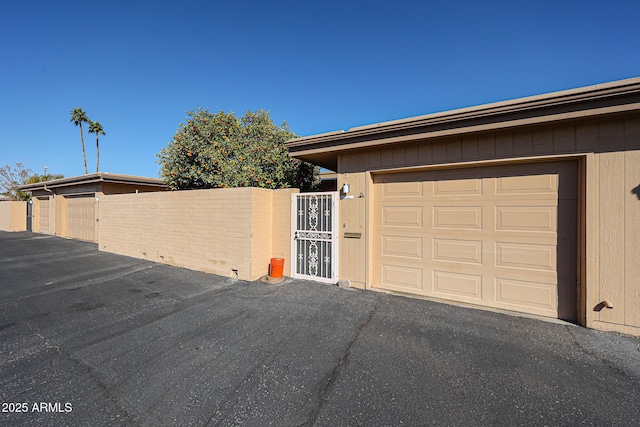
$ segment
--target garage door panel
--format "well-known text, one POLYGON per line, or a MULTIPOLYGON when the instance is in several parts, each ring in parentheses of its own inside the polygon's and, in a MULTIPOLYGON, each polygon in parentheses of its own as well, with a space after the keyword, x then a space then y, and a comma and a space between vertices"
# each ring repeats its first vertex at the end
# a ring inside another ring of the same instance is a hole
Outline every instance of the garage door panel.
POLYGON ((496 221, 495 228, 496 232, 505 231, 551 232, 557 232, 557 210, 555 206, 540 206, 520 205, 518 206, 496 206, 495 211, 495 219, 496 221))
POLYGON ((529 196, 546 194, 551 195, 555 198, 558 192, 558 179, 557 175, 527 175, 523 176, 516 176, 500 177, 496 178, 496 195, 504 196, 525 195, 529 196))
POLYGON ((459 197, 462 196, 481 196, 483 193, 483 181, 477 177, 470 177, 465 179, 447 179, 435 181, 432 186, 434 197, 450 197, 454 195, 459 197))
POLYGON ((477 230, 482 230, 482 206, 435 206, 432 208, 433 226, 434 229, 454 229, 477 230))
POLYGON ((423 288, 423 272, 421 268, 411 267, 401 265, 387 264, 382 264, 382 283, 384 288, 386 289, 412 293, 423 294, 422 290, 423 288))
POLYGON ((386 198, 390 198, 423 197, 423 182, 401 182, 399 183, 388 183, 382 187, 382 196, 386 198))
POLYGON ((496 267, 512 268, 524 270, 539 271, 546 271, 555 272, 557 269, 557 257, 555 245, 525 244, 509 242, 496 242, 496 267))
POLYGON ((442 298, 461 297, 467 300, 472 299, 477 303, 482 301, 482 275, 456 273, 445 271, 434 270, 433 274, 432 289, 434 296, 438 296, 442 298))
POLYGON ((495 298, 496 306, 498 307, 520 311, 526 311, 531 313, 552 316, 556 317, 557 307, 557 289, 556 285, 537 282, 522 281, 504 278, 495 278, 495 298))
POLYGON ((486 270, 486 276, 499 277, 506 279, 511 279, 520 281, 540 283, 547 285, 557 285, 559 282, 557 273, 553 271, 533 270, 515 268, 495 267, 486 270))
POLYGON ((382 255, 386 257, 408 258, 411 259, 423 260, 423 247, 424 243, 422 237, 404 236, 392 235, 390 236, 382 235, 382 255))
POLYGON ((382 227, 404 227, 421 229, 423 226, 423 206, 382 206, 382 227))
POLYGON ((554 317, 575 320, 577 244, 577 190, 576 165, 570 161, 545 164, 528 164, 444 171, 389 175, 382 179, 374 175, 373 227, 374 239, 372 258, 374 269, 373 287, 554 317), (400 198, 399 193, 409 194, 409 189, 419 196, 400 198), (420 181, 410 186, 406 180, 408 176, 420 181), (404 184, 393 188, 384 189, 390 184, 404 184), (562 201, 558 195, 563 191, 566 197, 562 201))
POLYGON ((482 240, 443 239, 435 238, 433 242, 432 260, 439 262, 482 265, 482 240))

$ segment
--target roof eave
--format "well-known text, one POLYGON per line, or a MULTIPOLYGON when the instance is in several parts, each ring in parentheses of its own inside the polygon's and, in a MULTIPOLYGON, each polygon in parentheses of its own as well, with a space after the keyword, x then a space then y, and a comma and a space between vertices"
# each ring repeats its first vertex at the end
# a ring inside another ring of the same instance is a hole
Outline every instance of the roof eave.
POLYGON ((96 173, 65 178, 20 186, 18 190, 33 192, 31 191, 45 190, 45 187, 50 188, 58 188, 76 185, 92 184, 100 182, 109 183, 119 183, 133 185, 141 185, 163 187, 167 187, 163 180, 159 178, 140 177, 125 175, 99 172, 96 173))
POLYGON ((341 151, 414 140, 420 140, 449 135, 464 134, 477 131, 546 123, 559 120, 575 119, 635 110, 640 111, 640 77, 614 82, 496 103, 369 125, 352 128, 345 132, 340 131, 294 139, 287 142, 287 146, 292 156, 309 162, 323 153, 325 163, 335 164, 335 159, 331 159, 326 155, 341 151))

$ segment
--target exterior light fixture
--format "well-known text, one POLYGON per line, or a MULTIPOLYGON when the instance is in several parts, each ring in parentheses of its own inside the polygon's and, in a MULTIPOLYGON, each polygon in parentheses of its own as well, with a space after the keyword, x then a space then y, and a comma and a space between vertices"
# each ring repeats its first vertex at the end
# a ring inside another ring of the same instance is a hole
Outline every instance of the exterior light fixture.
POLYGON ((348 194, 350 191, 350 187, 348 183, 344 183, 341 189, 340 196, 341 199, 352 199, 355 197, 352 195, 348 195, 348 194))

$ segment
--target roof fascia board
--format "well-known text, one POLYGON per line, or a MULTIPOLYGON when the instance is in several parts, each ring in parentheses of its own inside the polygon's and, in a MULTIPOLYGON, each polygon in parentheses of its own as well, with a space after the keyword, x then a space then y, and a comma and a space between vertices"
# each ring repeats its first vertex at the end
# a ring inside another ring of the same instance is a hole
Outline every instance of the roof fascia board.
POLYGON ((94 173, 96 174, 85 175, 66 178, 44 182, 29 184, 20 187, 20 191, 32 191, 43 190, 45 185, 49 188, 59 188, 77 185, 92 184, 100 182, 109 183, 114 183, 134 185, 143 185, 165 187, 166 185, 160 178, 148 178, 125 175, 102 173, 94 173))
POLYGON ((139 179, 133 179, 130 177, 120 177, 106 176, 101 180, 106 183, 115 183, 135 185, 163 186, 167 186, 166 185, 163 180, 159 179, 149 178, 149 180, 139 179))
POLYGON ((99 177, 94 177, 90 179, 76 179, 76 177, 72 177, 72 178, 49 181, 25 185, 20 187, 20 191, 31 191, 42 190, 45 186, 48 188, 58 188, 71 186, 81 184, 92 184, 103 180, 99 177))
POLYGON ((289 154, 294 157, 326 153, 384 145, 388 144, 462 135, 473 133, 489 131, 548 123, 567 120, 595 117, 613 114, 640 110, 640 103, 636 103, 618 106, 608 107, 586 111, 582 111, 537 117, 534 119, 523 119, 499 122, 493 122, 488 124, 436 131, 413 134, 374 140, 370 140, 347 144, 327 147, 302 149, 295 151, 289 154))
MULTIPOLYGON (((447 124, 455 125, 457 123, 479 119, 490 119, 495 117, 497 122, 500 116, 517 113, 527 113, 531 115, 529 119, 533 120, 537 119, 541 122, 549 121, 545 115, 536 115, 537 111, 548 109, 565 107, 584 116, 592 116, 591 112, 592 108, 576 111, 577 106, 617 97, 623 97, 629 95, 640 94, 640 78, 626 80, 530 97, 449 111, 352 128, 345 132, 338 131, 294 139, 287 142, 287 147, 297 153, 304 151, 302 147, 329 142, 340 143, 351 146, 346 140, 376 135, 381 136, 385 133, 395 133, 414 130, 419 128, 447 124)), ((506 123, 515 122, 511 120, 506 123)), ((388 138, 384 140, 390 142, 388 138)))

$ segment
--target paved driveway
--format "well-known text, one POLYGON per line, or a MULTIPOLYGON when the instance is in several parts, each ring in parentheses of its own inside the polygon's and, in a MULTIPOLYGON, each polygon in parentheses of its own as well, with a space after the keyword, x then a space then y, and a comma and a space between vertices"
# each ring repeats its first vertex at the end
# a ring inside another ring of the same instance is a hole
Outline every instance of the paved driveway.
POLYGON ((438 425, 637 425, 640 421, 640 340, 615 334, 371 292, 351 290, 293 279, 279 286, 244 282, 100 252, 93 244, 28 233, 0 233, 0 425, 141 425, 362 426, 438 425))

